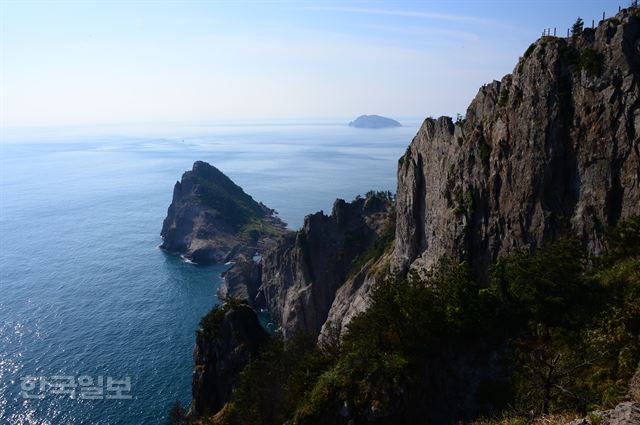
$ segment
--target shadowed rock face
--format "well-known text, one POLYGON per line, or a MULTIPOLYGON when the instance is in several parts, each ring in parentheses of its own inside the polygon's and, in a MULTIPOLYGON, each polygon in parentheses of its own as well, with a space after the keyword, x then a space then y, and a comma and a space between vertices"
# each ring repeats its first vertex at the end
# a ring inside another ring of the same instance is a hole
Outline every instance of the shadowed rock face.
MULTIPOLYGON (((285 236, 275 248, 266 252, 262 261, 262 284, 259 295, 276 321, 280 323, 285 339, 297 330, 304 330, 315 336, 319 334, 331 308, 338 289, 346 280, 353 260, 359 255, 365 253, 375 240, 388 218, 393 206, 390 200, 375 195, 348 203, 339 199, 334 204, 332 214, 328 217, 321 212, 307 216, 302 229, 296 233, 285 236)), ((348 296, 344 302, 350 302, 348 296)))
POLYGON ((175 184, 172 201, 163 224, 161 234, 163 241, 161 248, 171 252, 178 253, 197 263, 223 263, 231 260, 242 254, 250 255, 257 249, 263 249, 274 241, 276 236, 284 232, 286 225, 276 216, 274 211, 257 202, 216 168, 202 161, 196 161, 192 170, 184 173, 181 180, 175 184))
POLYGON ((395 127, 401 127, 401 124, 397 121, 390 118, 384 117, 377 115, 362 115, 357 118, 353 121, 349 123, 349 127, 376 129, 380 128, 395 127))
POLYGON ((489 264, 503 254, 521 249, 532 250, 564 229, 571 229, 591 255, 601 253, 605 228, 622 218, 640 213, 640 101, 638 88, 640 73, 640 21, 625 10, 614 19, 610 19, 572 39, 544 37, 532 45, 511 74, 482 88, 467 110, 465 119, 455 124, 449 117, 426 120, 398 164, 397 215, 394 268, 403 274, 412 269, 419 273, 427 269, 443 255, 470 259, 476 277, 484 278, 489 264))
POLYGON ((262 300, 257 298, 259 288, 261 284, 261 279, 262 269, 259 256, 255 255, 252 259, 242 255, 235 259, 235 262, 232 267, 222 274, 222 282, 216 295, 221 299, 233 298, 240 300, 246 300, 249 304, 255 308, 264 308, 262 300))
POLYGON ((238 382, 239 374, 248 362, 268 340, 268 334, 261 326, 255 313, 248 305, 241 305, 230 307, 222 307, 214 322, 208 324, 214 328, 199 332, 197 337, 193 355, 195 364, 193 372, 192 385, 192 401, 190 415, 197 416, 216 413, 230 400, 232 392, 238 382))

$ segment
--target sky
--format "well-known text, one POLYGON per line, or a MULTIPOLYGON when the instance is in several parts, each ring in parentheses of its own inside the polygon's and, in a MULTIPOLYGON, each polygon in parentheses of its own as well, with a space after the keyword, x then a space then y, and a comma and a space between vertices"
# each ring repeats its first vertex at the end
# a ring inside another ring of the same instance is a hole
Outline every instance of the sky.
POLYGON ((614 14, 630 0, 570 1, 378 1, 374 2, 268 1, 0 1, 0 127, 11 128, 64 125, 90 125, 127 123, 206 122, 299 119, 333 119, 374 113, 399 118, 463 114, 480 86, 510 73, 527 46, 541 35, 543 28, 557 27, 560 35, 580 16, 590 25, 591 20, 614 14))

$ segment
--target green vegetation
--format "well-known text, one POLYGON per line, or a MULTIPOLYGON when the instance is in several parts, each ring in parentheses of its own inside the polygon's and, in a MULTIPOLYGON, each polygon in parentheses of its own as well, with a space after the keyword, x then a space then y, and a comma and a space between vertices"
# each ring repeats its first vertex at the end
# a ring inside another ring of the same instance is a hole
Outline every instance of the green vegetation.
POLYGON ((253 219, 248 223, 243 226, 239 232, 240 236, 245 239, 256 241, 263 236, 277 236, 282 234, 282 230, 263 220, 253 219))
POLYGON ((377 197, 390 202, 395 202, 395 195, 393 192, 389 191, 379 191, 369 190, 365 195, 366 198, 377 197))
POLYGON ((224 420, 229 424, 262 424, 283 423, 330 424, 339 422, 341 411, 361 420, 375 413, 387 423, 415 423, 429 420, 425 415, 453 415, 435 422, 457 421, 463 413, 503 419, 481 421, 476 424, 521 424, 532 413, 550 418, 565 418, 614 405, 620 400, 640 358, 640 216, 622 222, 609 232, 604 255, 588 259, 577 241, 570 237, 560 237, 531 254, 519 253, 499 260, 491 268, 488 287, 480 286, 473 278, 468 264, 445 259, 425 278, 390 279, 375 291, 371 307, 353 320, 341 342, 318 348, 309 337, 299 336, 286 344, 277 338, 243 371, 240 384, 224 420), (442 404, 461 394, 483 403, 484 409, 469 411, 463 403, 458 411, 442 404))
POLYGON ((583 33, 584 28, 584 21, 579 16, 572 26, 571 30, 571 34, 574 38, 575 37, 579 35, 583 33))
POLYGON ((460 189, 457 189, 454 194, 454 198, 455 206, 454 213, 459 216, 465 215, 468 216, 472 215, 474 211, 473 193, 470 189, 464 192, 460 189))
POLYGON ((527 49, 524 54, 524 58, 526 59, 529 58, 535 49, 536 45, 535 43, 532 43, 527 49))
POLYGON ((228 179, 223 181, 215 182, 195 176, 199 188, 197 192, 202 202, 207 206, 216 210, 218 215, 238 231, 245 225, 255 220, 264 216, 263 208, 250 196, 228 179))
POLYGON ((591 49, 586 49, 581 51, 578 59, 578 69, 585 70, 589 77, 593 77, 599 75, 601 71, 602 65, 602 59, 600 55, 595 51, 591 49))
POLYGON ((509 92, 507 88, 502 88, 499 95, 498 104, 501 107, 503 107, 507 105, 509 96, 509 92))
POLYGON ((249 306, 245 300, 240 300, 233 298, 227 298, 224 303, 212 309, 201 319, 199 328, 196 332, 196 336, 200 338, 204 338, 208 340, 215 338, 218 333, 224 317, 225 313, 231 309, 236 308, 242 305, 249 306))
POLYGON ((566 64, 570 66, 575 66, 575 71, 578 72, 582 70, 585 70, 588 76, 592 77, 600 74, 602 66, 602 56, 592 49, 586 49, 579 51, 574 47, 562 42, 559 47, 560 54, 566 64))
POLYGON ((284 423, 309 395, 311 390, 323 371, 329 368, 333 360, 318 348, 313 338, 306 334, 300 333, 285 344, 280 337, 274 336, 260 356, 251 362, 241 373, 239 384, 224 420, 226 424, 270 425, 284 423))
POLYGON ((392 245, 395 235, 395 228, 396 224, 395 215, 395 211, 391 213, 381 233, 369 249, 362 254, 354 258, 350 266, 348 276, 352 276, 361 270, 364 266, 366 264, 373 260, 379 259, 392 245))
POLYGON ((554 43, 560 40, 559 38, 553 36, 545 35, 540 38, 540 44, 544 46, 545 45, 549 43, 554 43))

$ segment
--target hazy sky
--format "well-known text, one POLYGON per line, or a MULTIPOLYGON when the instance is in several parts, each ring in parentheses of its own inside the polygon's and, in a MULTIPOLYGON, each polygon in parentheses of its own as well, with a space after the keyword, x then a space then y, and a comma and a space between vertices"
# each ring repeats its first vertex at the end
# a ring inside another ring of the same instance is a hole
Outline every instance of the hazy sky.
POLYGON ((522 1, 304 2, 282 1, 243 2, 186 1, 40 2, 0 0, 1 32, 1 125, 6 127, 119 123, 351 117, 367 112, 399 117, 463 113, 479 86, 512 71, 519 56, 545 27, 557 27, 562 35, 578 15, 589 24, 606 10, 608 17, 630 1, 522 1))

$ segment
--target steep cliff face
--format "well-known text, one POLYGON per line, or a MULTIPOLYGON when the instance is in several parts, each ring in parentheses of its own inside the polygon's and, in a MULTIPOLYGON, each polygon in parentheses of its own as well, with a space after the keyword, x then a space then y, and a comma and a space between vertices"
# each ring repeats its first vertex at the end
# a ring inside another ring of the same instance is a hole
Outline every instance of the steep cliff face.
POLYGON ((223 300, 228 298, 232 298, 246 301, 255 308, 262 308, 263 304, 257 298, 258 290, 261 284, 261 278, 262 270, 260 262, 261 257, 257 254, 253 258, 248 258, 244 255, 239 255, 235 260, 235 262, 231 268, 222 274, 222 282, 217 293, 218 297, 223 300))
POLYGON ((331 216, 326 216, 321 212, 307 216, 302 229, 294 234, 286 235, 275 248, 266 252, 262 261, 262 283, 260 294, 270 312, 281 325, 283 334, 285 338, 296 330, 303 330, 317 336, 326 320, 335 298, 336 292, 347 278, 353 262, 357 257, 365 254, 377 238, 388 218, 393 206, 390 199, 375 195, 348 203, 342 200, 336 200, 331 216))
POLYGON ((382 280, 380 272, 385 270, 385 266, 389 264, 390 258, 389 252, 380 258, 367 263, 358 272, 351 276, 337 289, 334 299, 328 312, 327 317, 321 329, 318 339, 320 345, 331 344, 343 335, 347 326, 354 317, 368 309, 373 291, 382 280))
POLYGON ((178 253, 197 263, 223 263, 231 260, 241 253, 250 256, 252 250, 270 245, 277 236, 285 231, 285 224, 276 216, 274 211, 257 202, 216 168, 202 161, 196 161, 192 170, 184 173, 181 180, 175 184, 172 200, 160 234, 163 238, 162 248, 168 251, 178 253))
POLYGON ((640 104, 638 87, 640 75, 640 21, 634 14, 624 11, 616 17, 603 22, 595 30, 587 29, 580 35, 567 39, 543 37, 530 47, 511 74, 482 88, 467 110, 465 119, 454 122, 448 117, 426 120, 398 164, 397 216, 394 268, 401 273, 425 271, 442 255, 469 258, 476 276, 483 278, 489 263, 505 253, 521 249, 531 250, 567 227, 578 236, 590 254, 601 253, 605 228, 621 218, 640 213, 640 104))
POLYGON ((201 322, 202 327, 198 332, 193 355, 194 359, 194 367, 192 381, 192 402, 190 412, 191 416, 198 416, 214 414, 220 410, 231 397, 232 392, 237 383, 240 371, 268 340, 268 333, 261 327, 255 312, 247 305, 227 305, 212 310, 201 322))

